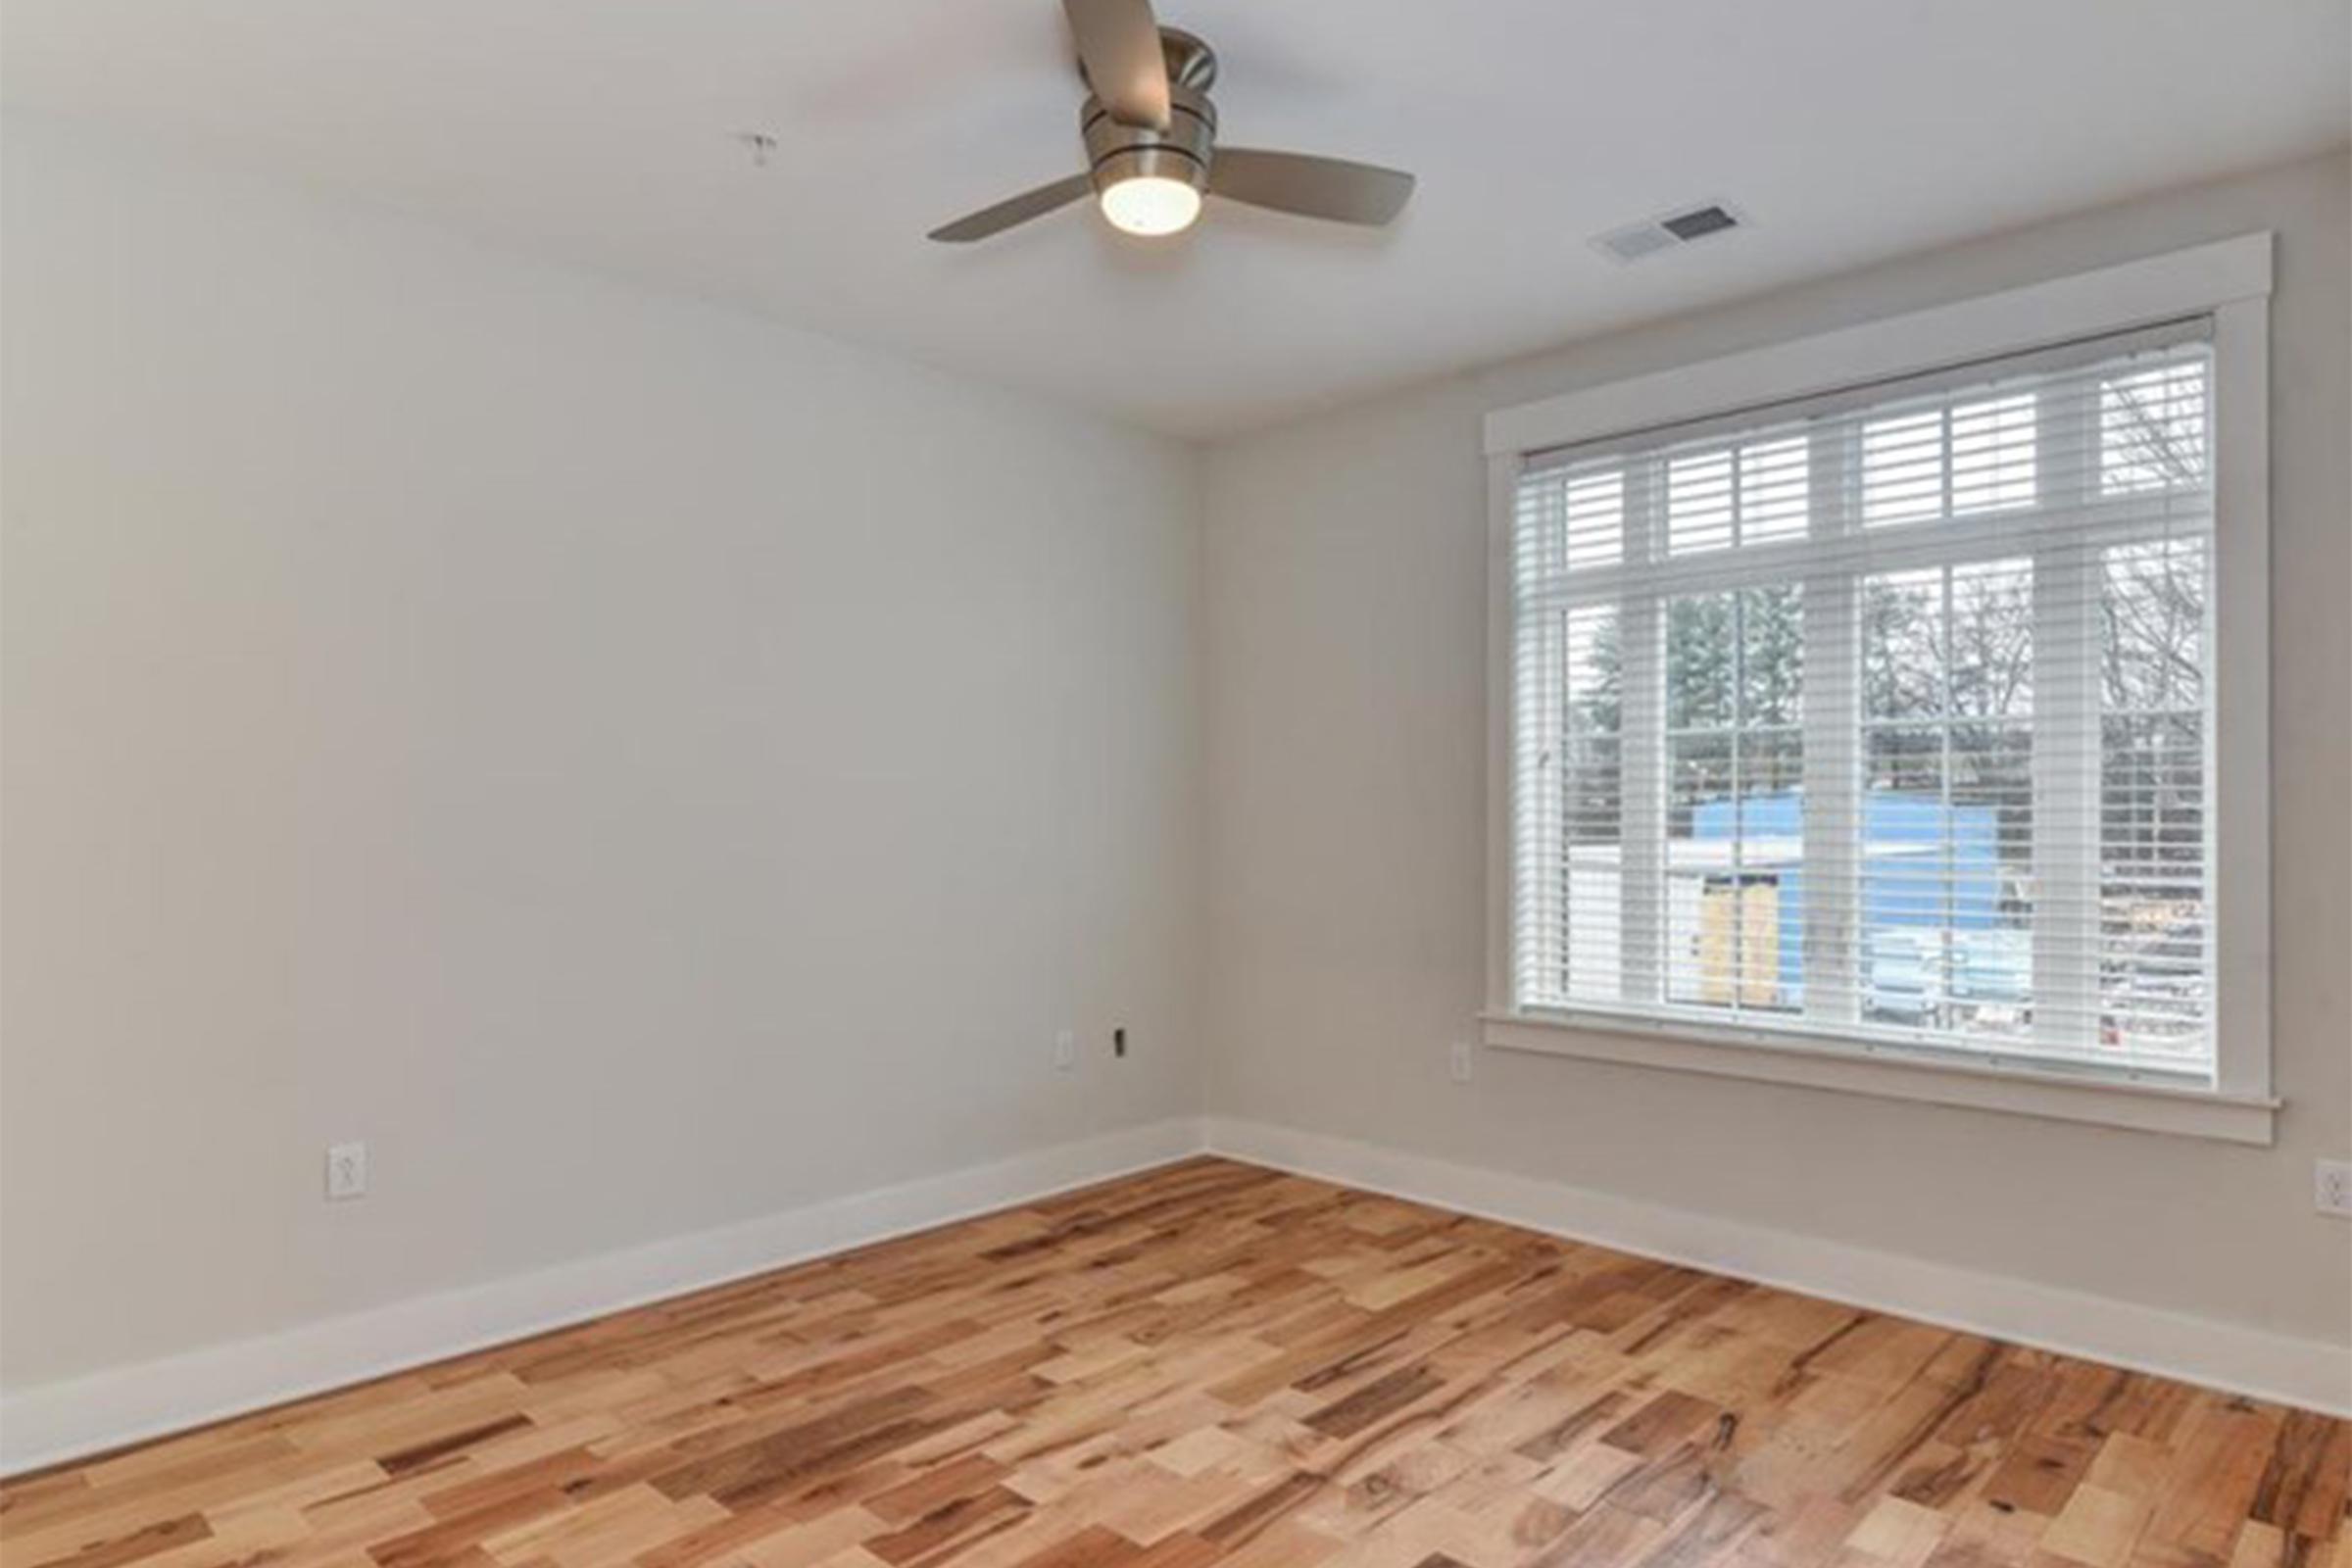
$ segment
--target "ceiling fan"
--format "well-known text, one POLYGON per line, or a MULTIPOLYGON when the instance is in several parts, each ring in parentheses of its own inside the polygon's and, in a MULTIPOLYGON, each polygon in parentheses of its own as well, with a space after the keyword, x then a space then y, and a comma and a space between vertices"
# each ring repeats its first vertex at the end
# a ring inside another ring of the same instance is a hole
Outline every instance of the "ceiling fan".
POLYGON ((1217 72, 1216 56, 1204 41, 1185 31, 1158 26, 1149 0, 1063 0, 1088 94, 1079 117, 1090 172, 1065 177, 967 215, 929 233, 934 242, 964 243, 986 238, 1093 194, 1110 224, 1131 234, 1153 236, 1177 233, 1198 219, 1204 193, 1288 213, 1361 225, 1385 225, 1400 212, 1414 187, 1412 174, 1354 162, 1288 152, 1215 146, 1216 115, 1208 95, 1217 72))

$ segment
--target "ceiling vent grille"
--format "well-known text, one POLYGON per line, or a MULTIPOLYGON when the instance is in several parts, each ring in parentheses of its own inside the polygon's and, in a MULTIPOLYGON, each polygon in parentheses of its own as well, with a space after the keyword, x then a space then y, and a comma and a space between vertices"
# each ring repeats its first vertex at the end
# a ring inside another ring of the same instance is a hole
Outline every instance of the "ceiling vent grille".
POLYGON ((1595 236, 1592 245, 1616 261, 1628 264, 1747 226, 1747 218, 1727 203, 1714 202, 1677 211, 1595 236))

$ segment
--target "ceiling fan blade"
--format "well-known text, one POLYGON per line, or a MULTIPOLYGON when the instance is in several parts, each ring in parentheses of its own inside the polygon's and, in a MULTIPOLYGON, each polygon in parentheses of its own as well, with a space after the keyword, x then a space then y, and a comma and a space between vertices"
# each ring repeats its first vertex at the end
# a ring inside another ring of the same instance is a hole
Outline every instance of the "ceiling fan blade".
POLYGON ((1414 176, 1398 171, 1325 157, 1258 149, 1219 147, 1214 154, 1210 172, 1210 191, 1222 197, 1301 216, 1366 225, 1384 225, 1396 217, 1414 189, 1414 176))
POLYGON ((974 212, 930 232, 927 238, 943 243, 966 243, 988 237, 1057 209, 1089 193, 1092 184, 1090 176, 1082 173, 1065 177, 974 212))
POLYGON ((1160 33, 1149 0, 1063 0, 1079 59, 1091 90, 1113 118, 1129 125, 1165 129, 1169 123, 1169 85, 1160 33))

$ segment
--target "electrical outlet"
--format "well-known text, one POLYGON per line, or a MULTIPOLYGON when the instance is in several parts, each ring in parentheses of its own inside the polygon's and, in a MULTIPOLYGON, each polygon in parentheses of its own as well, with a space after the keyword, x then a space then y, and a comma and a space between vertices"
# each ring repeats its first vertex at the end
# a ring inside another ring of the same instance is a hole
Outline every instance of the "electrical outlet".
POLYGON ((1062 1072, 1072 1070, 1076 1062, 1076 1044, 1074 1031, 1064 1029, 1056 1033, 1054 1044, 1053 1058, 1054 1067, 1062 1072))
POLYGON ((1471 1046, 1465 1042, 1453 1042, 1450 1048, 1449 1068, 1451 1080, 1457 1084, 1469 1084, 1473 1079, 1473 1055, 1471 1046))
POLYGON ((368 1150, 364 1141, 333 1145, 326 1151, 325 1171, 325 1196, 330 1200, 345 1200, 365 1197, 368 1186, 368 1150))
POLYGON ((2322 1159, 2315 1162, 2315 1205, 2320 1212, 2335 1217, 2352 1218, 2352 1161, 2322 1159))

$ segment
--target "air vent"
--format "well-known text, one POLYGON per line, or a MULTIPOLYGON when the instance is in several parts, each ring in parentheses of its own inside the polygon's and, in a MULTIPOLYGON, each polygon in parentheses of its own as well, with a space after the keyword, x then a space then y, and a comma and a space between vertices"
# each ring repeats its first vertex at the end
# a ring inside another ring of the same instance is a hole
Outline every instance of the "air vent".
POLYGON ((1632 263, 1747 225, 1747 220, 1730 205, 1718 202, 1689 208, 1604 233, 1592 241, 1596 248, 1620 263, 1632 263))

